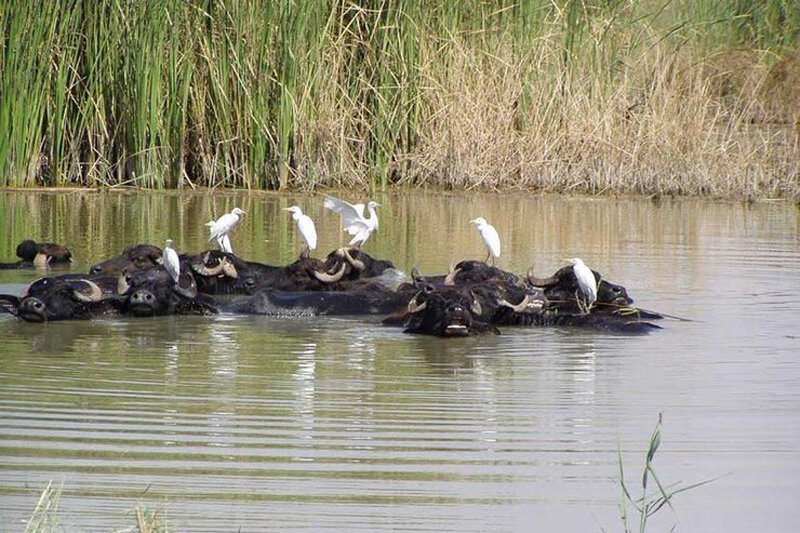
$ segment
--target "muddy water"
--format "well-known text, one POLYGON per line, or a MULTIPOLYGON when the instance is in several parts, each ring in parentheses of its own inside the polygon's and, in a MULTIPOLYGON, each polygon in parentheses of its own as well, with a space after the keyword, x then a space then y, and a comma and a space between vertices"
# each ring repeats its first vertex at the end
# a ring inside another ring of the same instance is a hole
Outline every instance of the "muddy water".
MULTIPOLYGON (((620 531, 618 445, 631 490, 639 495, 644 450, 659 413, 664 413, 663 442, 654 462, 662 483, 695 482, 718 477, 713 483, 676 496, 673 508, 654 518, 653 530, 706 531, 794 531, 800 521, 800 214, 795 207, 777 202, 746 206, 690 201, 655 205, 648 201, 545 198, 526 195, 456 195, 413 193, 380 195, 381 228, 365 249, 406 269, 419 259, 422 272, 443 272, 452 260, 483 257, 483 247, 468 220, 482 214, 496 226, 503 240, 502 266, 522 273, 533 263, 538 274, 550 273, 576 254, 612 280, 626 285, 639 304, 693 321, 664 320, 663 330, 642 338, 562 328, 504 328, 502 336, 450 341, 408 336, 370 320, 339 318, 182 317, 31 324, 0 316, 0 530, 18 531, 47 481, 64 484, 58 519, 65 530, 108 531, 134 525, 133 506, 165 509, 175 531, 600 531, 620 531)), ((239 256, 270 263, 288 263, 301 248, 284 207, 297 203, 316 219, 323 253, 346 242, 335 216, 322 210, 320 196, 95 194, 0 194, 0 260, 11 260, 16 243, 27 237, 65 242, 72 248, 78 271, 136 241, 160 244, 169 236, 182 251, 207 247, 204 222, 238 205, 249 213, 232 239, 239 256)), ((38 274, 30 271, 1 271, 0 292, 17 292, 38 274)))

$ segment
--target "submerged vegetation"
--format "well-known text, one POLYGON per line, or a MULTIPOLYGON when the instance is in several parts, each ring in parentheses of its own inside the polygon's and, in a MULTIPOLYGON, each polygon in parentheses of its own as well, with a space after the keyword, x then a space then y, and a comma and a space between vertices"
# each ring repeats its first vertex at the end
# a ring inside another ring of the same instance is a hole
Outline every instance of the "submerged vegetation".
POLYGON ((800 194, 800 0, 687 0, 486 0, 262 1, 236 0, 50 1, 0 0, 0 186, 134 186, 155 188, 217 186, 265 189, 402 185, 426 185, 451 188, 523 188, 558 191, 777 197, 800 194))

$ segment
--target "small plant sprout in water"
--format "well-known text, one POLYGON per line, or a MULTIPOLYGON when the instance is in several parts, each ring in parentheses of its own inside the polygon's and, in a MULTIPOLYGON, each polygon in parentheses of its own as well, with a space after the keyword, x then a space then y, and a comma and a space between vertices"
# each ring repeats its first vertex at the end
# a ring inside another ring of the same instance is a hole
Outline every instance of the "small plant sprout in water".
POLYGON ((641 497, 634 499, 625 482, 621 444, 618 448, 619 480, 621 489, 621 500, 619 504, 620 516, 625 533, 636 531, 629 526, 629 520, 634 518, 638 513, 639 533, 645 533, 647 526, 647 520, 667 505, 674 511, 671 501, 676 494, 704 485, 718 478, 707 480, 683 486, 680 482, 667 485, 662 484, 653 467, 653 462, 656 453, 661 443, 661 434, 662 414, 659 413, 658 421, 650 438, 648 450, 645 458, 644 471, 642 477, 642 488, 641 497), (651 478, 655 486, 655 490, 651 484, 651 490, 648 494, 648 483, 651 478), (629 504, 633 507, 633 516, 629 516, 629 504))

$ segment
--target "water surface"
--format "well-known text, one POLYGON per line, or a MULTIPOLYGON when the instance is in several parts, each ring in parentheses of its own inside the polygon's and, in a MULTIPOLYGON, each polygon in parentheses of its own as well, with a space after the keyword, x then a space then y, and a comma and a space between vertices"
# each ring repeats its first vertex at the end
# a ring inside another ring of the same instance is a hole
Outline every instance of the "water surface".
MULTIPOLYGON (((703 531, 793 531, 800 520, 800 292, 800 214, 784 202, 744 205, 695 201, 655 203, 639 200, 572 199, 526 195, 431 194, 381 194, 381 228, 365 249, 408 270, 417 259, 423 272, 442 273, 453 260, 484 257, 483 247, 469 220, 481 214, 496 226, 504 242, 500 266, 523 273, 532 263, 539 275, 551 273, 568 257, 579 256, 609 279, 626 285, 639 305, 693 320, 663 322, 664 330, 640 338, 564 328, 503 328, 502 336, 452 340, 408 336, 368 318, 179 317, 29 324, 0 315, 0 529, 18 532, 48 480, 64 485, 59 519, 66 530, 109 531, 134 524, 131 509, 138 504, 165 510, 176 531, 620 531, 617 449, 621 444, 629 485, 638 487, 647 441, 660 411, 664 415, 663 442, 655 463, 662 482, 692 482, 723 476, 710 484, 679 495, 654 524, 654 530, 703 531)), ((189 194, 0 194, 0 260, 12 260, 15 245, 24 238, 62 242, 72 248, 77 272, 137 241, 160 244, 170 236, 181 251, 207 248, 205 222, 239 205, 249 213, 232 238, 235 251, 246 258, 279 265, 291 261, 302 247, 283 208, 297 203, 318 222, 321 255, 346 242, 335 215, 322 210, 320 196, 207 193, 189 194)), ((32 271, 0 271, 0 292, 18 292, 38 274, 32 271)))

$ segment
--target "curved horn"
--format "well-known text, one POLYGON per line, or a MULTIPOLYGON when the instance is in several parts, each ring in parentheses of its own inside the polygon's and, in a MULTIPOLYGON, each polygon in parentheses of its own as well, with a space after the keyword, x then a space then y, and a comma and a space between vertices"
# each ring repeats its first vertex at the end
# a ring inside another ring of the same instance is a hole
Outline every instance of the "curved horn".
POLYGON ((554 285, 558 283, 558 277, 554 276, 549 277, 545 278, 538 278, 534 275, 533 266, 531 266, 528 270, 526 275, 526 279, 530 285, 538 287, 548 287, 554 285))
POLYGON ((86 294, 77 289, 73 288, 73 294, 76 299, 82 302, 97 302, 103 299, 102 291, 98 285, 91 281, 87 279, 82 279, 81 282, 89 286, 91 290, 90 290, 89 294, 86 294))
MULTIPOLYGON (((36 283, 37 279, 25 286, 25 287, 22 291, 19 297, 19 300, 21 300, 28 296, 28 293, 30 288, 33 283, 36 283)), ((41 279, 43 278, 38 278, 41 279)))
POLYGON ((365 265, 363 261, 353 259, 349 252, 349 249, 345 248, 343 252, 346 259, 351 265, 354 268, 360 272, 363 272, 365 269, 365 265))
POLYGON ((460 270, 460 269, 455 267, 455 263, 451 263, 449 272, 445 278, 443 282, 444 285, 448 285, 450 286, 455 285, 455 277, 460 270))
POLYGON ((180 277, 179 282, 174 285, 174 291, 183 296, 189 299, 193 299, 197 297, 198 293, 196 282, 191 274, 192 273, 187 272, 186 275, 189 279, 190 283, 188 287, 180 287, 180 277))
POLYGON ((526 294, 523 299, 519 304, 512 304, 503 298, 499 298, 497 301, 498 305, 507 307, 518 313, 524 312, 530 308, 536 310, 540 310, 544 305, 544 301, 538 298, 533 298, 530 294, 526 294))
MULTIPOLYGON (((216 276, 223 272, 225 268, 224 262, 228 259, 224 258, 214 267, 207 267, 205 263, 207 260, 207 253, 206 257, 201 264, 191 263, 191 268, 196 272, 201 275, 205 276, 212 277, 216 276)), ((239 277, 238 276, 231 276, 233 277, 239 277)))
POLYGON ((127 293, 130 288, 130 284, 128 283, 126 278, 127 276, 127 271, 124 269, 120 274, 118 278, 117 285, 117 293, 121 295, 127 293))
POLYGON ((320 281, 324 283, 334 283, 339 281, 344 275, 346 266, 343 262, 341 266, 336 273, 332 274, 328 274, 327 272, 320 272, 316 270, 312 271, 314 276, 320 281))
POLYGON ((471 311, 476 315, 481 315, 482 313, 482 307, 480 303, 475 295, 471 290, 470 293, 471 297, 472 295, 471 311))
POLYGON ((40 252, 36 254, 33 260, 33 266, 37 268, 43 268, 47 267, 52 257, 40 252))
POLYGON ((411 270, 411 279, 414 280, 424 277, 419 270, 420 260, 417 260, 414 264, 411 270))
POLYGON ((417 304, 417 299, 420 293, 419 291, 407 305, 407 314, 413 314, 420 311, 424 310, 427 305, 427 301, 421 304, 417 304))
POLYGON ((223 258, 220 262, 222 269, 223 273, 229 278, 238 279, 238 272, 236 268, 233 264, 228 261, 227 257, 223 257, 223 258))

